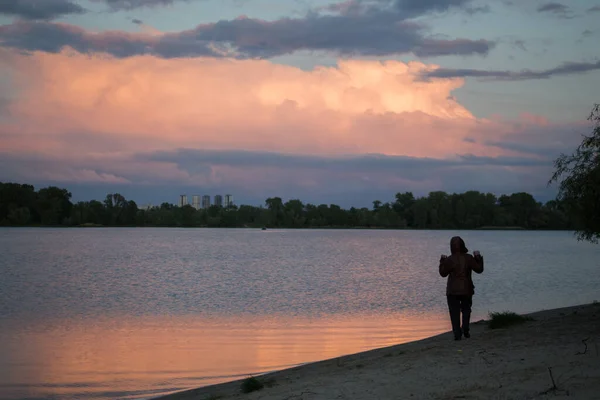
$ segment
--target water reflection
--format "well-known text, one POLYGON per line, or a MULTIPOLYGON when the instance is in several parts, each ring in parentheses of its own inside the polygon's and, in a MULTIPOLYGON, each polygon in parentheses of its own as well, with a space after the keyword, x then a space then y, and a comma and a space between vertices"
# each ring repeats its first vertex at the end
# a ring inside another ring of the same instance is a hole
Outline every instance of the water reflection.
MULTIPOLYGON (((445 300, 445 280, 439 277, 437 265, 439 254, 448 252, 449 231, 418 231, 316 230, 267 231, 216 229, 0 229, 0 399, 34 398, 61 399, 149 397, 155 393, 229 380, 239 375, 255 373, 428 336, 448 328, 445 300)), ((543 308, 561 307, 598 300, 600 247, 575 241, 569 232, 514 232, 451 232, 463 236, 471 248, 485 251, 486 271, 475 278, 474 321, 492 311, 530 312, 543 308)))
POLYGON ((271 371, 303 363, 419 339, 447 330, 446 316, 433 314, 417 316, 397 314, 384 316, 354 315, 350 317, 324 316, 317 318, 236 316, 232 317, 127 317, 87 320, 65 320, 3 329, 0 335, 0 388, 3 399, 82 398, 146 398, 171 391, 232 380, 249 374, 271 371))

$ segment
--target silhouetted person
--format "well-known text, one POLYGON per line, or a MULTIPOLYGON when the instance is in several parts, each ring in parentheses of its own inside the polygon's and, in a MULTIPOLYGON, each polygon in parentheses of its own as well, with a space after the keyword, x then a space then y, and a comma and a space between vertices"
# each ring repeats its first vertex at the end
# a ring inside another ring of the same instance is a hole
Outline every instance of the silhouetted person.
POLYGON ((470 318, 472 303, 472 297, 474 294, 474 285, 472 279, 472 271, 478 273, 482 273, 484 268, 483 258, 478 251, 474 251, 474 256, 470 255, 462 238, 456 236, 451 238, 450 244, 451 256, 442 255, 440 259, 439 268, 439 272, 442 277, 448 277, 446 293, 450 317, 455 340, 461 340, 463 333, 466 339, 470 337, 470 318), (462 330, 460 325, 461 320, 460 315, 462 311, 462 330))

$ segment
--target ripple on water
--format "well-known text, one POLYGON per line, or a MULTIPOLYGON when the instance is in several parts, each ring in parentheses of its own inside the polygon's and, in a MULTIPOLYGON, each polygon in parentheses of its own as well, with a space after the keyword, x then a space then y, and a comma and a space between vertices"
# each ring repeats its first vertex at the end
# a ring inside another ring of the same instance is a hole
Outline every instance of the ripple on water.
MULTIPOLYGON (((438 255, 448 252, 448 239, 457 232, 413 231, 272 230, 152 229, 0 229, 0 298, 0 392, 7 399, 28 398, 146 398, 160 393, 229 380, 251 373, 257 373, 425 337, 448 329, 444 292, 446 283, 437 273, 438 255)), ((588 302, 596 300, 600 247, 575 241, 569 232, 477 232, 459 232, 472 250, 480 249, 487 259, 484 275, 475 277, 474 318, 482 318, 489 311, 511 310, 524 312, 588 302)))

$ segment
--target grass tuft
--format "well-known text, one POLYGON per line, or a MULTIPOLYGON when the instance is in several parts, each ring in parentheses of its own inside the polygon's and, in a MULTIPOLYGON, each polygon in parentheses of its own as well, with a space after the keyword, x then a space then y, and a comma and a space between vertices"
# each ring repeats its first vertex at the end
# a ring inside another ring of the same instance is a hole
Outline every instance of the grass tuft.
POLYGON ((507 327, 524 323, 528 321, 534 321, 531 317, 522 316, 513 312, 506 311, 504 312, 494 312, 490 313, 490 320, 488 324, 489 328, 492 329, 506 328, 507 327))
POLYGON ((258 379, 255 377, 249 377, 242 382, 241 389, 243 393, 249 393, 260 390, 264 388, 264 384, 258 379))

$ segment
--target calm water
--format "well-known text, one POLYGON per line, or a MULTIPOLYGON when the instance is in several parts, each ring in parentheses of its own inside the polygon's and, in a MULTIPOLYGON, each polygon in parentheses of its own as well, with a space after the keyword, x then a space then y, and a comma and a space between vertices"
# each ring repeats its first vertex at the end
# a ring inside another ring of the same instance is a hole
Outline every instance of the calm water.
MULTIPOLYGON (((448 252, 449 231, 389 231, 149 229, 0 229, 0 399, 88 399, 150 398, 163 393, 219 382, 303 363, 426 337, 449 329, 444 299, 445 281, 436 272, 439 255, 448 252)), ((526 312, 600 300, 600 246, 577 242, 569 232, 459 232, 471 250, 480 249, 486 258, 485 274, 475 276, 474 319, 485 317, 489 311, 511 310, 526 312)))

